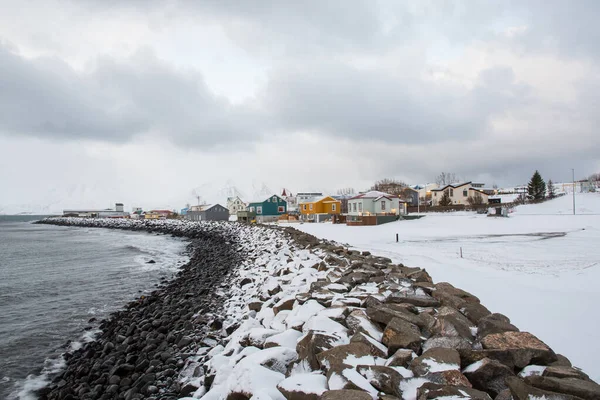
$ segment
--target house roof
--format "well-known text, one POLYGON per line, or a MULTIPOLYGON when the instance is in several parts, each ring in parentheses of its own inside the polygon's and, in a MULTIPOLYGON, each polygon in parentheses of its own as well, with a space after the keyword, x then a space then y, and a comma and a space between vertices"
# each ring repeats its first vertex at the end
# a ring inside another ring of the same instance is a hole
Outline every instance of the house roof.
POLYGON ((457 188, 473 183, 470 181, 462 183, 449 184, 440 188, 436 189, 432 189, 431 191, 443 191, 448 188, 450 187, 453 188, 457 188))
POLYGON ((269 199, 275 196, 276 197, 280 198, 279 199, 285 200, 280 196, 276 194, 271 194, 273 195, 266 196, 262 198, 256 198, 247 202, 247 204, 260 203, 266 202, 269 199))
POLYGON ((359 199, 376 199, 382 197, 392 198, 396 198, 397 196, 390 195, 390 194, 374 190, 364 193, 363 193, 351 198, 350 200, 359 199))
POLYGON ((325 203, 336 203, 340 202, 340 201, 331 196, 323 196, 316 198, 311 201, 303 203, 301 204, 315 203, 323 201, 325 203), (325 199, 332 199, 334 200, 325 201, 325 199))

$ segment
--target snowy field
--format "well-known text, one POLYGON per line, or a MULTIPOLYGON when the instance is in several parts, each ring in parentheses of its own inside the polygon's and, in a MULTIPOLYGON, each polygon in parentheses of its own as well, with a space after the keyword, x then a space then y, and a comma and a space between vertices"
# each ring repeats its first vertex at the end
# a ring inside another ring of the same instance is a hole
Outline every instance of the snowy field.
POLYGON ((296 228, 319 237, 349 244, 352 248, 371 251, 375 255, 385 256, 409 266, 425 267, 436 282, 447 281, 478 296, 490 311, 506 314, 518 328, 537 335, 557 352, 563 354, 595 380, 600 382, 600 357, 598 308, 600 301, 600 194, 577 194, 577 215, 572 215, 572 197, 566 196, 536 205, 519 206, 508 218, 492 218, 467 212, 440 214, 430 213, 420 220, 402 221, 371 227, 348 227, 344 225, 320 224, 292 224, 296 228))

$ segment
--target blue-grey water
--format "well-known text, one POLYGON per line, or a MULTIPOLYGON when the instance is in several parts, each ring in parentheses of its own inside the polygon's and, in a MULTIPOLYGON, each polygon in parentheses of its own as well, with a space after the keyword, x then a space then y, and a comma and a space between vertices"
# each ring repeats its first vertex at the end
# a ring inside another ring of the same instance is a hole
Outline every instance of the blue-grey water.
POLYGON ((75 348, 93 337, 93 331, 84 330, 95 324, 87 322, 92 318, 101 319, 141 294, 152 290, 162 277, 170 278, 186 260, 186 242, 168 236, 115 230, 35 225, 25 221, 37 218, 0 216, 0 399, 32 399, 34 390, 44 385, 50 375, 62 367, 62 356, 67 340, 71 340, 70 348, 75 348), (148 260, 154 260, 155 264, 147 264, 148 260))

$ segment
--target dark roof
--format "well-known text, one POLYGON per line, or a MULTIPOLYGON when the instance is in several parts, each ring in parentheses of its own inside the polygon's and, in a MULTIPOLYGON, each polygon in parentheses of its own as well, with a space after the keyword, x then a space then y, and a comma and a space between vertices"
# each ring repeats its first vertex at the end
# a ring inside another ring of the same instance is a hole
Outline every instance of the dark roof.
POLYGON ((435 189, 430 190, 432 191, 443 191, 448 188, 450 187, 453 188, 457 188, 473 183, 470 181, 468 182, 467 182, 456 184, 449 184, 441 188, 435 189))

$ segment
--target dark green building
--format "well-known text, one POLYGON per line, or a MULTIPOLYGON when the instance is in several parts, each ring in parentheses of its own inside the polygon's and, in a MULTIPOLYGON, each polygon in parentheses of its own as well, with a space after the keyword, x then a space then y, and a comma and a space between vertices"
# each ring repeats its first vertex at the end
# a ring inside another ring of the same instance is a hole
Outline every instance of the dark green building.
POLYGON ((249 202, 248 207, 248 211, 256 213, 257 222, 270 222, 277 221, 280 216, 287 213, 287 202, 279 196, 274 194, 263 200, 257 200, 249 202))

